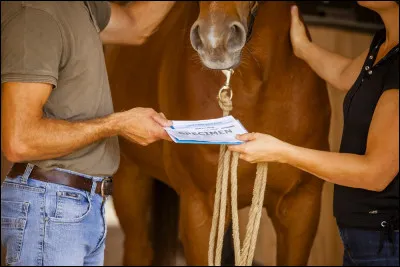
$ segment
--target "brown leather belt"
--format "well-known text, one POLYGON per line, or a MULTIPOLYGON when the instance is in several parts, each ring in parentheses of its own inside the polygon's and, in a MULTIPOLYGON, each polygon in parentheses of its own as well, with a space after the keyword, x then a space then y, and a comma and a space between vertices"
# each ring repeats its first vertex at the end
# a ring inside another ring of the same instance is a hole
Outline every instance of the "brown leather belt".
MULTIPOLYGON (((34 166, 30 175, 29 174, 29 178, 45 182, 48 182, 68 186, 76 189, 83 190, 90 192, 92 187, 93 182, 92 180, 79 175, 71 174, 56 170, 50 170, 46 171, 36 166, 34 166)), ((103 198, 112 194, 112 178, 104 178, 101 182, 97 182, 95 193, 100 194, 103 198)), ((24 174, 28 163, 15 163, 12 167, 7 177, 13 179, 19 176, 24 174)))

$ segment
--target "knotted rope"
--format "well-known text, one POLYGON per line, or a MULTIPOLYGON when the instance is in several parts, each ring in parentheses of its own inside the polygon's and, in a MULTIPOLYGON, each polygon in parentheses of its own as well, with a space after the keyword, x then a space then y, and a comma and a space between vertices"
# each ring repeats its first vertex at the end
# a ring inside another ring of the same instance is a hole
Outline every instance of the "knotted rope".
MULTIPOLYGON (((221 145, 218 166, 216 189, 214 204, 213 216, 209 242, 208 261, 209 266, 221 266, 222 249, 225 230, 225 222, 227 199, 229 168, 231 176, 231 200, 232 216, 233 234, 235 257, 235 266, 248 266, 252 265, 262 211, 264 197, 267 178, 267 173, 268 167, 266 163, 261 163, 257 165, 257 169, 253 192, 252 202, 249 213, 249 220, 247 225, 244 243, 242 249, 240 244, 238 211, 237 202, 237 169, 239 157, 239 153, 236 152, 232 153, 228 150, 226 145, 221 145)), ((229 86, 230 80, 233 70, 228 71, 223 71, 227 79, 225 85, 220 89, 218 97, 219 101, 219 105, 223 111, 223 116, 228 116, 232 108, 232 92, 229 86)))

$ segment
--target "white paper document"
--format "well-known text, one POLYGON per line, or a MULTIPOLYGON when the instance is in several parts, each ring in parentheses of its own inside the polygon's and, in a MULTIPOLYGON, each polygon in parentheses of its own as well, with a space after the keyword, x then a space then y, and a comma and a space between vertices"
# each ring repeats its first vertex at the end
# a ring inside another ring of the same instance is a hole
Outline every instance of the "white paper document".
POLYGON ((238 120, 231 116, 227 116, 221 118, 208 120, 186 121, 173 121, 173 126, 164 128, 167 132, 173 141, 177 143, 198 144, 240 144, 244 142, 236 139, 236 135, 239 134, 247 133, 247 131, 238 120))

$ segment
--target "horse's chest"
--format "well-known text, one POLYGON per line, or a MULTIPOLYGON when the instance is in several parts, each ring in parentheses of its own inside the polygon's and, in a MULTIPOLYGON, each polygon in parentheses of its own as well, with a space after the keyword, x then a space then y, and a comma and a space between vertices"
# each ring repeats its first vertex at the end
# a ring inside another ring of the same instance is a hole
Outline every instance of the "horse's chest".
MULTIPOLYGON (((220 147, 216 145, 186 145, 168 144, 166 162, 166 171, 169 179, 173 187, 180 191, 193 189, 205 192, 213 192, 215 187, 218 169, 219 155, 220 147)), ((255 175, 255 165, 240 160, 240 163, 238 169, 238 178, 240 183, 251 184, 251 179, 248 179, 255 175)), ((249 186, 243 184, 243 188, 247 188, 249 186)))

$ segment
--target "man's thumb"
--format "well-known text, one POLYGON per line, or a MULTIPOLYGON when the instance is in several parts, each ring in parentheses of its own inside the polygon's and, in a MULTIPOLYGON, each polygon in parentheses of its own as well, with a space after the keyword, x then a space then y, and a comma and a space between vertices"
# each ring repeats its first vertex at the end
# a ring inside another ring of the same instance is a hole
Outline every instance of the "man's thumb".
POLYGON ((172 126, 172 122, 169 120, 165 118, 166 117, 159 114, 156 115, 152 116, 155 121, 159 124, 164 127, 167 127, 172 126))

